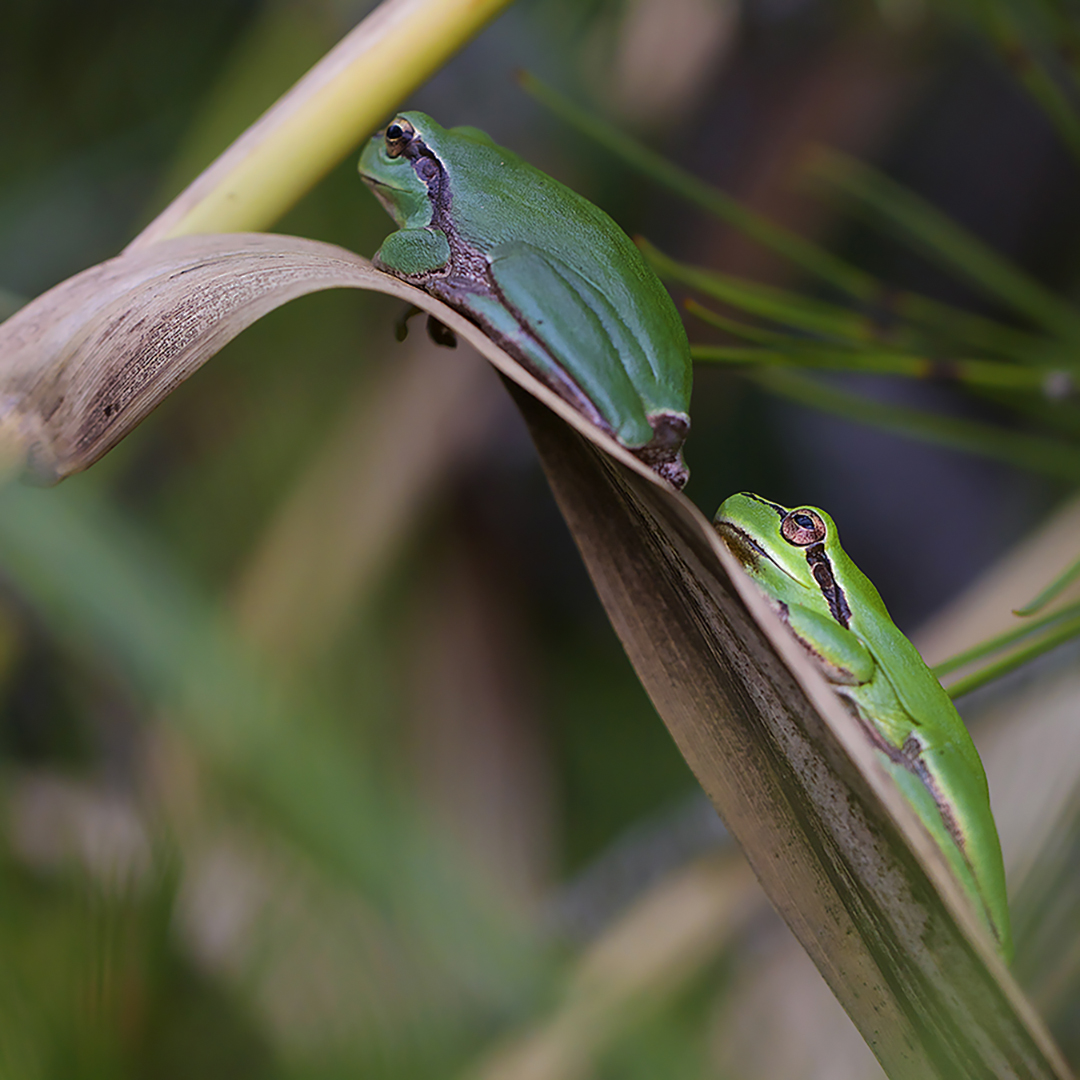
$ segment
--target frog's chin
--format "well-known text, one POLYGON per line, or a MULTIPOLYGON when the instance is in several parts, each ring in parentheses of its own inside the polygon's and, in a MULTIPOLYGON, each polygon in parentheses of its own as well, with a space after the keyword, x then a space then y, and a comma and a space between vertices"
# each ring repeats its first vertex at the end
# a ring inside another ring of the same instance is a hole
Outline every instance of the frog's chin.
POLYGON ((405 189, 399 186, 380 179, 370 174, 361 174, 362 181, 378 194, 378 189, 383 189, 400 193, 405 195, 405 189))
POLYGON ((371 176, 363 175, 363 180, 392 219, 400 225, 398 206, 399 199, 394 196, 403 197, 409 194, 406 190, 398 186, 384 182, 371 176))

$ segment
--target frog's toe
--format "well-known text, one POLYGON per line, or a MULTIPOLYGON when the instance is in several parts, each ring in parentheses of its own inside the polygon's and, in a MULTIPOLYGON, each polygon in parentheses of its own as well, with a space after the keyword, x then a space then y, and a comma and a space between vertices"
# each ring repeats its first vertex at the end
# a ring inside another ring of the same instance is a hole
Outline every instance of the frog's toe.
POLYGON ((686 414, 667 410, 649 414, 648 420, 653 430, 653 437, 646 445, 632 449, 633 453, 676 488, 681 489, 689 479, 689 471, 682 458, 681 448, 690 429, 690 420, 686 414))
POLYGON ((666 480, 677 490, 681 490, 689 478, 690 473, 682 458, 681 452, 672 460, 651 465, 655 472, 666 480))

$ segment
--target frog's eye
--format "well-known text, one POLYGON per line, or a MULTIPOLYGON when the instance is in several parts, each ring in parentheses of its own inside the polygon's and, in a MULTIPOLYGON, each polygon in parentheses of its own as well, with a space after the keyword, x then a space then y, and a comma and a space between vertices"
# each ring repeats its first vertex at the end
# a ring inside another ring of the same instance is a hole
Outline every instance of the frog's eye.
POLYGON ((405 119, 399 116, 386 129, 384 133, 387 155, 392 158, 400 156, 415 136, 415 128, 405 119))
POLYGON ((781 524, 781 534, 786 541, 795 546, 804 547, 822 541, 825 537, 827 531, 824 522, 816 512, 810 509, 803 508, 790 511, 784 518, 781 524))

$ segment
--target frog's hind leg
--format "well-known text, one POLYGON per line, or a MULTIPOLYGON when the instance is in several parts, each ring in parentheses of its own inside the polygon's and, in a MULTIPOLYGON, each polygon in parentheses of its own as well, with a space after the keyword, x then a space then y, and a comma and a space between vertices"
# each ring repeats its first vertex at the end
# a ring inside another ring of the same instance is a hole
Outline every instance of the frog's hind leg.
POLYGON ((582 389, 560 366, 546 349, 534 337, 521 327, 514 315, 497 299, 482 293, 470 292, 440 297, 461 310, 499 343, 502 348, 560 397, 597 427, 609 434, 614 434, 612 427, 582 389))
POLYGON ((514 314, 515 321, 550 357, 563 373, 586 395, 621 444, 635 451, 651 443, 654 435, 641 395, 628 370, 628 365, 635 365, 641 348, 618 317, 609 301, 590 283, 558 259, 521 241, 502 245, 492 253, 491 278, 504 306, 514 314))

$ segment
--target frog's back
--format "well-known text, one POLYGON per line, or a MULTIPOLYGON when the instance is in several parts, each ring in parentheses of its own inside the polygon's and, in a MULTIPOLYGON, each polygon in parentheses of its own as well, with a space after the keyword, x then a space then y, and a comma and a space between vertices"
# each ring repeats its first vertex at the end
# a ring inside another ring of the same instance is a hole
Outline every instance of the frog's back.
POLYGON ((538 251, 578 275, 603 294, 642 350, 649 372, 663 395, 666 388, 672 401, 658 400, 654 403, 685 409, 689 395, 691 370, 686 331, 670 297, 629 237, 605 212, 569 188, 471 129, 453 129, 445 142, 433 131, 432 148, 450 170, 453 195, 449 213, 461 233, 472 238, 472 244, 492 258, 527 247, 538 251), (454 172, 469 178, 469 183, 455 183, 454 172))
POLYGON ((609 215, 565 185, 530 165, 516 154, 490 141, 475 129, 456 128, 444 133, 450 136, 441 145, 435 132, 430 138, 433 150, 456 176, 450 175, 454 197, 449 213, 464 234, 479 239, 478 246, 491 249, 506 243, 526 242, 555 255, 595 284, 611 269, 641 271, 640 280, 656 280, 633 243, 609 215), (468 182, 457 182, 461 176, 468 182))

